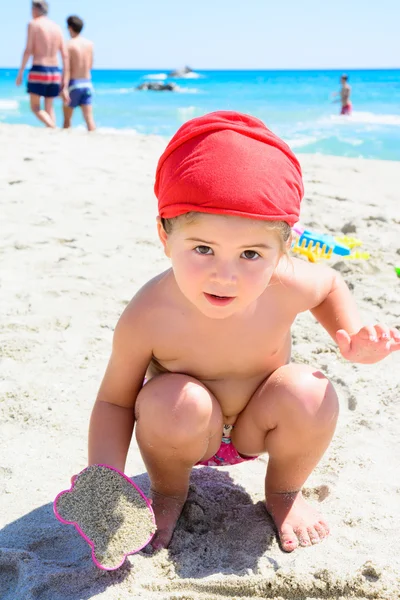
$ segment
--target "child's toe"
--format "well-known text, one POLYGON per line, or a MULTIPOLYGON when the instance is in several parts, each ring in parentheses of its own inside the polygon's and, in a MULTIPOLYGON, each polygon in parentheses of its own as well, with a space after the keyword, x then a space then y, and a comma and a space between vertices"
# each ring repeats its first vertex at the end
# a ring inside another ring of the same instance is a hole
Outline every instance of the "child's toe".
POLYGON ((279 531, 280 542, 282 549, 287 552, 291 552, 297 548, 299 544, 299 540, 292 527, 288 525, 282 527, 280 533, 279 531))
POLYGON ((316 529, 316 528, 311 526, 311 527, 308 528, 308 532, 310 540, 313 545, 318 543, 322 540, 321 539, 316 529))
POLYGON ((330 532, 330 530, 328 524, 322 519, 320 519, 318 523, 315 524, 315 528, 316 528, 321 538, 321 539, 328 536, 330 532))
POLYGON ((299 540, 299 545, 303 547, 311 546, 311 542, 308 530, 305 526, 300 528, 296 529, 296 533, 299 540))

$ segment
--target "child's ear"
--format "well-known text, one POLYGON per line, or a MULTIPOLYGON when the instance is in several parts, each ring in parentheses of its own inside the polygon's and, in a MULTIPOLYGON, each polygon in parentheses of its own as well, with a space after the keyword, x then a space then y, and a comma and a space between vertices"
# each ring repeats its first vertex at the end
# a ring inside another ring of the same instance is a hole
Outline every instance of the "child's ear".
POLYGON ((165 255, 170 258, 170 253, 168 245, 168 235, 165 230, 162 223, 161 219, 158 215, 157 218, 157 230, 159 238, 163 246, 165 255))

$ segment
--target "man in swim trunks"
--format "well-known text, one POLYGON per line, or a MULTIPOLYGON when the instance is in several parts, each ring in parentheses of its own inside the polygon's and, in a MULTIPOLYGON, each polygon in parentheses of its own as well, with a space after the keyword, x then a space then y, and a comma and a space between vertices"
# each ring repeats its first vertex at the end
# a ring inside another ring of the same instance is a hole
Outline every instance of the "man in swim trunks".
POLYGON ((348 82, 348 76, 345 74, 343 74, 340 79, 341 85, 341 89, 339 93, 341 102, 341 110, 340 115, 351 115, 352 109, 352 104, 350 100, 351 88, 348 82))
POLYGON ((67 20, 67 24, 71 39, 67 46, 70 68, 70 78, 68 89, 63 93, 64 105, 64 128, 69 128, 71 125, 71 121, 74 109, 80 105, 88 130, 93 132, 96 128, 93 116, 92 102, 93 88, 91 78, 91 71, 93 63, 93 43, 80 35, 84 25, 83 21, 77 16, 70 16, 67 20))
POLYGON ((44 0, 32 1, 32 20, 29 24, 26 47, 23 56, 21 66, 16 81, 17 86, 21 85, 25 68, 30 57, 33 56, 32 67, 29 73, 27 90, 30 95, 30 103, 31 109, 35 116, 48 127, 52 128, 56 127, 56 120, 53 103, 55 98, 59 95, 69 78, 68 57, 62 34, 61 28, 47 17, 48 9, 48 3, 44 0), (63 68, 62 74, 58 66, 58 52, 61 53, 63 68), (44 111, 41 107, 41 97, 44 97, 44 111))

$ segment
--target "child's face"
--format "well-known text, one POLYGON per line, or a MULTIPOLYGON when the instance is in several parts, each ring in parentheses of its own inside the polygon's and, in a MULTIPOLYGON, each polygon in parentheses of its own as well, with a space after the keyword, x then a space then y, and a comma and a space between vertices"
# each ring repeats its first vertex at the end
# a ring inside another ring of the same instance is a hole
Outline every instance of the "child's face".
POLYGON ((265 290, 282 255, 281 244, 278 232, 269 230, 267 225, 260 221, 240 217, 204 214, 196 214, 192 222, 178 221, 171 233, 167 235, 159 224, 160 238, 171 261, 178 286, 187 299, 191 302, 205 315, 211 318, 226 318, 244 309, 256 301, 265 290))

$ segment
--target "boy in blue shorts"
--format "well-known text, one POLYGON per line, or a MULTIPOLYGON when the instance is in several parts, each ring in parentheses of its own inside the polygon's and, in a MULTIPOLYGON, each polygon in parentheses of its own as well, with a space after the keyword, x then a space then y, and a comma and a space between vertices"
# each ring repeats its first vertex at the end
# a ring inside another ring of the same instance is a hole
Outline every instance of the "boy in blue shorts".
POLYGON ((70 65, 70 79, 67 91, 63 94, 64 104, 64 128, 69 128, 71 125, 71 121, 74 109, 80 107, 89 131, 94 131, 96 127, 93 117, 92 101, 93 89, 91 78, 91 71, 93 64, 93 43, 80 35, 84 25, 83 21, 77 16, 70 16, 67 20, 68 31, 72 35, 67 47, 70 65))

